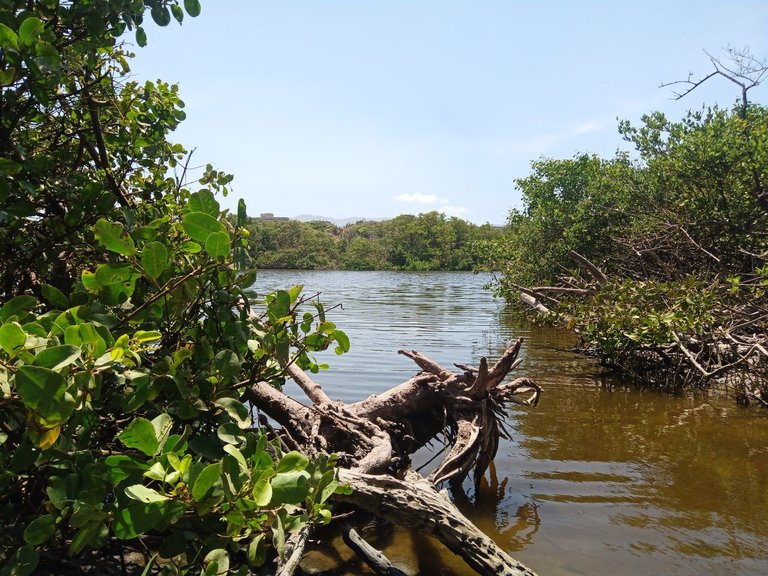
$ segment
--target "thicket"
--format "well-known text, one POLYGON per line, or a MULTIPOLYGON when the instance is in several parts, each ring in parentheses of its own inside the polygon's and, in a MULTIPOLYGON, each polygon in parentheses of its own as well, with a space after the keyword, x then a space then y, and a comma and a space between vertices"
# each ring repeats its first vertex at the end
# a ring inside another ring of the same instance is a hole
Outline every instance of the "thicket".
POLYGON ((416 215, 401 215, 389 220, 379 221, 363 221, 342 227, 326 222, 273 221, 253 218, 245 225, 250 234, 248 238, 248 253, 258 268, 298 269, 385 270, 469 270, 485 268, 488 263, 485 252, 478 247, 481 243, 501 237, 501 229, 487 224, 478 226, 456 217, 446 217, 443 213, 433 212, 416 215))
POLYGON ((1 1, 0 13, 0 301, 0 575, 82 573, 184 573, 192 567, 205 574, 244 573, 283 552, 287 535, 306 525, 329 522, 329 498, 339 488, 331 456, 310 460, 265 434, 241 398, 246 387, 259 380, 280 387, 286 363, 316 371, 312 353, 333 346, 340 354, 349 348, 347 337, 325 318, 322 306, 297 318, 300 288, 274 292, 258 308, 249 289, 255 275, 243 272, 246 207, 229 219, 213 193, 226 194, 231 177, 209 167, 194 176, 196 189, 187 186, 186 150, 168 137, 185 115, 176 87, 162 82, 137 83, 128 77, 130 54, 121 39, 130 32, 140 46, 147 41, 142 22, 148 13, 159 26, 200 14, 198 1, 145 0, 77 1, 1 1))
POLYGON ((740 401, 768 404, 768 353, 765 332, 768 322, 768 226, 768 108, 745 100, 730 110, 707 107, 673 123, 658 112, 644 116, 639 128, 622 121, 619 133, 636 148, 632 154, 620 153, 607 159, 585 154, 564 160, 544 159, 534 162, 531 176, 517 181, 525 208, 511 211, 504 240, 492 245, 495 261, 502 272, 494 285, 497 292, 518 303, 521 295, 551 320, 576 329, 585 349, 597 354, 603 362, 645 382, 673 390, 689 385, 706 386, 716 381, 732 384, 740 401))

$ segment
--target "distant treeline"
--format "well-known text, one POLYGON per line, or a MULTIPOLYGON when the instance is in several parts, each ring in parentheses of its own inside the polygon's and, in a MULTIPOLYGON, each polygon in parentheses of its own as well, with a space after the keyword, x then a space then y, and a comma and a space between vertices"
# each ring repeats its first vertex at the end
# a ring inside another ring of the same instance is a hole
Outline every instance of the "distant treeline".
POLYGON ((247 225, 250 234, 248 251, 253 265, 259 268, 299 269, 388 270, 470 270, 484 267, 487 261, 481 246, 490 240, 500 239, 502 230, 489 224, 478 226, 456 217, 451 217, 435 211, 418 215, 401 215, 387 221, 362 221, 342 227, 324 221, 306 222, 250 218, 247 225))

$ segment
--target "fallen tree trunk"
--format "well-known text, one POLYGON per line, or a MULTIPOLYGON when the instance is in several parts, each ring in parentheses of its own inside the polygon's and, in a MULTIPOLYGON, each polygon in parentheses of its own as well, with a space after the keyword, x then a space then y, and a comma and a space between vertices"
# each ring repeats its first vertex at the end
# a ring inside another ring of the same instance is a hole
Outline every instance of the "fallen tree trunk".
POLYGON ((483 357, 477 367, 459 364, 460 373, 451 371, 415 351, 399 351, 415 362, 421 370, 415 377, 383 393, 352 404, 331 401, 322 388, 294 364, 286 369, 313 404, 305 405, 262 383, 251 384, 243 397, 279 423, 285 443, 311 456, 332 452, 339 455, 339 479, 353 488, 352 495, 336 497, 393 523, 431 534, 462 558, 478 573, 484 575, 534 575, 531 570, 509 556, 465 517, 438 486, 445 482, 458 486, 472 470, 476 486, 496 454, 500 437, 509 438, 503 423, 507 403, 536 406, 542 389, 525 377, 504 383, 506 376, 519 364, 518 356, 522 342, 521 338, 509 346, 493 367, 483 357), (426 479, 411 470, 411 457, 418 449, 441 435, 451 444, 442 461, 426 479))

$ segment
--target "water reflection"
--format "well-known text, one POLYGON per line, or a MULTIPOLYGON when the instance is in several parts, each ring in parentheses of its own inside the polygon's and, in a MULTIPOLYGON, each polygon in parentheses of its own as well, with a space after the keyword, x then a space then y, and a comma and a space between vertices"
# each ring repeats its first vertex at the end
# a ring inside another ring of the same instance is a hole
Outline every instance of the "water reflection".
MULTIPOLYGON (((435 273, 305 273, 263 274, 259 283, 279 287, 298 281, 323 292, 326 302, 343 302, 344 308, 332 317, 352 338, 352 352, 338 359, 330 358, 332 370, 318 378, 332 396, 351 402, 396 385, 414 374, 414 364, 395 353, 402 346, 419 350, 450 367, 454 361, 475 363, 481 354, 496 358, 510 338, 524 336, 523 363, 518 372, 534 378, 546 390, 537 409, 513 408, 509 424, 514 438, 500 446, 494 469, 477 493, 456 496, 462 511, 507 550, 542 574, 747 574, 768 574, 768 413, 736 407, 732 400, 700 396, 672 397, 617 384, 592 361, 568 352, 574 341, 570 333, 516 323, 502 305, 480 288, 486 279, 469 274, 435 273)), ((428 538, 388 526, 373 524, 364 527, 364 535, 409 573, 457 575, 472 574, 452 554, 428 538)), ((335 561, 340 574, 366 573, 341 543, 334 552, 315 551, 316 556, 335 561)))

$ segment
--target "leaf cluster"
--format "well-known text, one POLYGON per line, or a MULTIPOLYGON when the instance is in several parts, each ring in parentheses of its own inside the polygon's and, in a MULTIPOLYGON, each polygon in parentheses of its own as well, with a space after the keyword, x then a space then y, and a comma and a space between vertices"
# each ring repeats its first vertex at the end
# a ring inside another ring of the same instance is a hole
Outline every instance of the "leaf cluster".
POLYGON ((102 0, 15 2, 3 0, 0 15, 0 78, 4 97, 0 101, 0 250, 6 264, 0 276, 0 575, 59 573, 66 567, 99 574, 112 565, 127 573, 139 569, 125 558, 141 554, 144 573, 183 574, 192 570, 206 574, 243 573, 282 553, 287 534, 308 523, 327 523, 331 516, 328 500, 339 489, 332 455, 311 461, 267 436, 242 398, 247 387, 259 382, 281 387, 289 363, 314 371, 324 368, 312 355, 333 346, 339 355, 350 348, 348 337, 327 319, 321 302, 302 295, 300 286, 259 297, 254 291, 255 272, 246 269, 247 213, 242 201, 236 215, 223 210, 215 196, 227 193, 232 177, 207 165, 191 187, 187 151, 167 138, 184 116, 177 88, 160 82, 139 85, 126 79, 129 55, 119 43, 127 29, 143 44, 142 20, 146 12, 161 26, 201 12, 197 0, 173 1, 102 0), (302 311, 311 300, 315 312, 302 311))

